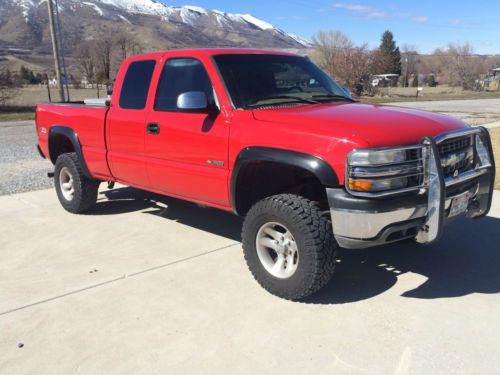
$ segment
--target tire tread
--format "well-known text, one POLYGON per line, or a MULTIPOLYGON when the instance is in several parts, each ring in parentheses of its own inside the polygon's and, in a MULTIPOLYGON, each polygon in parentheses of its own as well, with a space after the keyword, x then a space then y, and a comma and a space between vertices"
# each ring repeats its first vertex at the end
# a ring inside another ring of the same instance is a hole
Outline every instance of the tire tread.
POLYGON ((286 299, 299 300, 316 292, 326 285, 331 279, 336 265, 335 257, 338 246, 333 235, 330 221, 320 212, 317 202, 311 201, 301 196, 290 194, 281 194, 266 198, 254 205, 247 214, 243 227, 242 236, 245 259, 249 268, 257 282, 265 289, 274 294, 286 299), (251 238, 252 234, 255 230, 252 225, 256 218, 264 214, 280 211, 285 212, 290 215, 290 219, 301 232, 307 233, 305 251, 312 255, 314 267, 305 278, 309 281, 306 285, 299 285, 293 290, 285 292, 262 276, 262 272, 267 272, 260 265, 256 265, 250 252, 254 251, 251 238))

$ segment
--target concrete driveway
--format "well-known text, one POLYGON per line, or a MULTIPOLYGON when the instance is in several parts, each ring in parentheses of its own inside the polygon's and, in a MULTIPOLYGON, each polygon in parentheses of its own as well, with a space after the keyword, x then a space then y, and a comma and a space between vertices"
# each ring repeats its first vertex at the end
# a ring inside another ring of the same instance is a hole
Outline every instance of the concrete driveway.
POLYGON ((102 191, 96 211, 80 216, 67 214, 58 204, 54 191, 48 190, 0 197, 0 373, 5 374, 257 374, 344 374, 487 374, 500 373, 500 193, 496 193, 492 215, 482 220, 459 219, 449 226, 443 239, 437 244, 426 247, 402 244, 367 250, 342 252, 334 280, 320 294, 301 303, 288 302, 269 295, 253 280, 244 263, 239 241, 241 220, 229 214, 127 188, 120 188, 110 192, 102 191))

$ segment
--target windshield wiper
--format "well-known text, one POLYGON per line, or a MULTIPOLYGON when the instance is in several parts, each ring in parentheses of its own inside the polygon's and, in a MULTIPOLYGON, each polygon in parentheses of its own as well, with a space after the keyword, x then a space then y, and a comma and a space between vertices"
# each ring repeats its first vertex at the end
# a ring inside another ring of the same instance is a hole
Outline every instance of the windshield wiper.
POLYGON ((319 95, 313 95, 312 98, 317 99, 323 98, 326 99, 340 99, 351 102, 354 102, 354 100, 348 97, 342 95, 332 94, 321 94, 319 95))
POLYGON ((302 103, 313 104, 317 104, 321 102, 318 102, 318 101, 295 96, 283 95, 275 95, 266 97, 256 100, 253 104, 249 104, 245 107, 253 107, 264 106, 272 104, 273 105, 286 104, 286 102, 272 103, 261 104, 257 104, 255 103, 268 100, 279 99, 290 99, 296 102, 302 103))

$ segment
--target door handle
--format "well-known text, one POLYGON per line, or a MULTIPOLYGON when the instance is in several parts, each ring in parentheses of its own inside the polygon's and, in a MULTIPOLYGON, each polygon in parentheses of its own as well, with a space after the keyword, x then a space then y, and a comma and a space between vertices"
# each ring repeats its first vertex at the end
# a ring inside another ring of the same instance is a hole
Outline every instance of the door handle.
POLYGON ((146 127, 147 131, 148 134, 157 135, 160 133, 160 125, 157 123, 148 123, 146 127))

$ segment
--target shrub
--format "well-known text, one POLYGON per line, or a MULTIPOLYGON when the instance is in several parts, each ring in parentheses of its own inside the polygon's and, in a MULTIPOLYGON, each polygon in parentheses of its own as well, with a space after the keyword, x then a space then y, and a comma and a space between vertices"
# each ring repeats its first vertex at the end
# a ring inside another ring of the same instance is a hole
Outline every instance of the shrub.
POLYGON ((430 75, 428 79, 428 86, 431 87, 436 87, 438 84, 434 75, 430 75))

